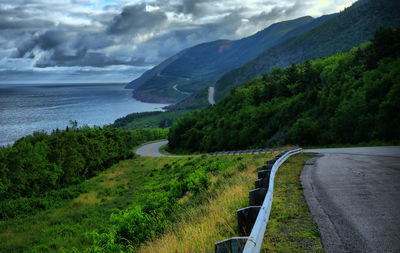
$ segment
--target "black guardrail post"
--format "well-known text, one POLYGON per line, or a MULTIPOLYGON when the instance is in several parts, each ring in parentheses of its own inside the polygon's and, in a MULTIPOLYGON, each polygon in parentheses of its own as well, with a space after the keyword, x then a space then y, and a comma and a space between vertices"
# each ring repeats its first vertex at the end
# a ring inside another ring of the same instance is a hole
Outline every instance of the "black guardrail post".
POLYGON ((246 236, 250 235, 252 229, 255 221, 256 219, 261 206, 251 206, 243 208, 242 208, 238 210, 237 211, 238 231, 240 236, 246 236))
MULTIPOLYGON (((237 210, 238 232, 241 237, 234 237, 221 241, 215 243, 215 253, 237 253, 242 252, 248 239, 248 237, 251 233, 261 207, 262 206, 268 191, 271 172, 273 166, 277 160, 286 154, 286 152, 283 152, 278 155, 272 159, 266 162, 258 172, 258 178, 255 182, 255 187, 256 189, 249 191, 249 202, 250 206, 243 208, 237 210)), ((249 152, 249 150, 239 152, 220 152, 218 153, 239 154, 245 152, 249 152)))
POLYGON ((249 237, 231 237, 233 238, 226 239, 222 241, 215 243, 215 253, 241 253, 243 250, 245 245, 248 238, 249 237))
POLYGON ((260 206, 262 205, 266 195, 267 191, 267 189, 265 188, 259 188, 249 191, 249 202, 250 206, 260 206))

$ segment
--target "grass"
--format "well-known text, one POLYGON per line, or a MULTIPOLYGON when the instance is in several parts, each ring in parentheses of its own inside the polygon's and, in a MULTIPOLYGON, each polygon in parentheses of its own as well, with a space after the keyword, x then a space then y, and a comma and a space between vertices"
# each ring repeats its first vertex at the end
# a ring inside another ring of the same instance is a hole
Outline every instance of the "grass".
POLYGON ((300 174, 306 161, 312 157, 308 154, 299 154, 288 159, 279 169, 275 177, 274 196, 272 208, 263 243, 262 252, 324 252, 323 250, 317 225, 314 223, 308 207, 305 201, 300 180, 300 174))
MULTIPOLYGON (((142 246, 138 251, 143 253, 158 252, 213 252, 215 242, 238 235, 237 230, 236 210, 243 207, 248 206, 248 191, 253 189, 257 169, 261 164, 260 155, 252 156, 248 157, 254 157, 257 162, 246 166, 237 165, 243 170, 231 177, 222 190, 207 198, 207 204, 203 209, 191 212, 190 218, 185 217, 175 227, 171 228, 161 237, 142 246)), ((275 180, 274 200, 271 214, 263 244, 262 252, 324 252, 320 240, 318 229, 312 218, 303 196, 301 184, 299 176, 306 160, 311 157, 301 154, 290 158, 278 171, 275 180)))
POLYGON ((187 220, 194 213, 205 212, 208 202, 226 187, 233 184, 238 173, 243 175, 244 171, 239 171, 246 163, 253 168, 267 159, 266 155, 261 155, 256 159, 251 155, 240 157, 234 156, 222 156, 218 157, 210 156, 184 157, 139 157, 121 162, 91 179, 86 181, 82 185, 86 190, 76 198, 70 201, 60 208, 43 211, 34 216, 22 217, 0 222, 0 252, 19 252, 23 251, 32 252, 36 251, 47 252, 64 250, 69 251, 84 251, 91 247, 93 240, 90 235, 93 230, 103 234, 111 226, 110 215, 132 206, 137 206, 145 208, 152 203, 154 199, 163 194, 173 181, 200 168, 209 169, 210 185, 207 190, 197 193, 188 191, 179 201, 180 204, 173 215, 178 219, 187 220))
POLYGON ((214 248, 214 243, 237 234, 236 210, 247 204, 248 198, 248 193, 251 189, 256 178, 256 168, 262 164, 262 158, 258 157, 256 163, 246 166, 244 170, 234 174, 233 176, 226 180, 226 184, 221 185, 215 189, 215 194, 212 194, 206 198, 206 205, 199 209, 191 209, 174 227, 170 228, 168 232, 157 240, 150 242, 140 248, 138 252, 148 253, 153 252, 213 252, 214 248))
POLYGON ((0 251, 9 252, 32 251, 57 251, 62 249, 83 251, 92 244, 91 238, 87 234, 93 230, 104 231, 106 227, 110 224, 109 220, 110 214, 122 210, 132 204, 137 203, 141 203, 141 195, 137 193, 139 186, 146 182, 146 178, 149 168, 154 168, 161 167, 170 161, 169 159, 157 159, 140 158, 136 159, 123 161, 97 176, 85 182, 84 187, 88 190, 76 198, 70 201, 63 207, 42 212, 37 215, 23 218, 24 217, 0 222, 0 251))
MULTIPOLYGON (((128 245, 128 249, 140 252, 212 252, 215 242, 237 235, 236 210, 248 205, 248 191, 252 189, 257 169, 269 159, 279 152, 265 154, 230 156, 146 157, 139 157, 121 162, 82 184, 86 191, 60 208, 44 211, 34 216, 22 217, 0 222, 0 252, 51 252, 55 251, 78 252, 87 251, 93 244, 92 232, 105 233, 113 226, 109 216, 131 207, 147 208, 166 192, 176 180, 184 181, 198 170, 208 171, 209 186, 199 191, 189 190, 180 196, 163 233, 156 235, 140 245, 128 245)), ((321 252, 322 248, 319 242, 319 236, 303 198, 298 176, 306 158, 302 155, 291 159, 278 171, 275 191, 276 195, 264 245, 268 251, 281 252, 321 252)))

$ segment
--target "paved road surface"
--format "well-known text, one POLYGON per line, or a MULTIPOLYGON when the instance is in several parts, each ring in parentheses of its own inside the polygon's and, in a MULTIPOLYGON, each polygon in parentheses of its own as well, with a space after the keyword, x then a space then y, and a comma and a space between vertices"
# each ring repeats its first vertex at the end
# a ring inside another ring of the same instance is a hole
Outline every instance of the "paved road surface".
POLYGON ((400 252, 400 147, 373 147, 369 148, 351 148, 303 150, 307 152, 318 152, 319 156, 307 162, 303 170, 301 177, 307 202, 315 220, 319 227, 323 244, 326 252, 400 252))
POLYGON ((209 104, 214 105, 215 103, 214 96, 215 88, 213 87, 209 87, 208 98, 208 100, 209 104))
POLYGON ((191 95, 191 93, 186 92, 182 91, 177 88, 177 85, 174 85, 173 88, 174 90, 185 95, 191 95))
POLYGON ((147 144, 139 148, 135 151, 136 154, 144 156, 152 156, 161 157, 165 157, 168 155, 161 154, 159 151, 160 147, 168 143, 168 141, 162 141, 158 142, 147 144))

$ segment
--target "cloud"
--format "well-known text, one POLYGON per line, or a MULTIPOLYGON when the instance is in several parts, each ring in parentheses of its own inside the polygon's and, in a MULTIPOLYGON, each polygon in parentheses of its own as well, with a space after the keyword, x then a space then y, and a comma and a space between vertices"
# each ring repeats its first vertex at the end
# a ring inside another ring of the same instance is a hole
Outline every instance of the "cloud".
POLYGON ((61 75, 62 70, 67 73, 73 72, 79 74, 79 70, 86 68, 94 73, 91 77, 102 79, 100 68, 113 68, 117 77, 119 72, 125 79, 127 67, 142 70, 158 63, 184 49, 200 43, 220 39, 238 39, 252 34, 276 22, 308 15, 316 16, 336 12, 351 4, 354 0, 254 0, 250 1, 234 0, 136 0, 132 1, 122 0, 80 0, 64 1, 42 0, 16 0, 10 1, 0 0, 0 70, 3 78, 9 70, 11 76, 18 77, 15 73, 19 67, 34 78, 49 76, 55 73, 60 76, 78 78, 75 74, 61 75))
POLYGON ((165 13, 159 10, 149 11, 146 7, 145 3, 137 5, 131 5, 124 8, 122 12, 118 15, 114 17, 113 21, 109 27, 108 32, 112 34, 124 34, 128 33, 134 35, 142 33, 147 33, 151 32, 155 30, 161 29, 161 25, 167 21, 167 17, 165 13))
POLYGON ((86 67, 84 66, 99 67, 103 67, 115 65, 125 65, 142 66, 146 66, 144 58, 129 58, 121 59, 114 57, 110 57, 102 53, 96 52, 88 52, 87 48, 83 48, 78 50, 72 55, 67 55, 61 51, 57 50, 48 57, 41 58, 36 62, 35 66, 41 68, 53 67, 58 66, 71 66, 69 67, 77 66, 86 67))
POLYGON ((212 4, 215 1, 207 0, 183 0, 181 4, 176 5, 176 12, 178 13, 189 14, 194 16, 195 17, 201 17, 209 14, 214 10, 216 10, 214 8, 210 8, 212 4))

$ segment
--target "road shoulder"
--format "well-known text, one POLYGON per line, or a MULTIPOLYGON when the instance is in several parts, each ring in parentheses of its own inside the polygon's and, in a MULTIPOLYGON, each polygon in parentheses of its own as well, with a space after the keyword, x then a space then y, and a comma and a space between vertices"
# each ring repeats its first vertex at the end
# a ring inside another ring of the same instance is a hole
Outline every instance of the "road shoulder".
POLYGON ((313 158, 308 160, 304 166, 300 177, 303 188, 303 191, 307 205, 308 205, 314 221, 318 226, 320 232, 321 240, 323 247, 326 252, 345 252, 345 249, 341 239, 328 215, 327 215, 322 207, 318 198, 318 194, 313 187, 312 182, 312 172, 315 168, 315 162, 324 155, 319 154, 315 154, 313 158))

